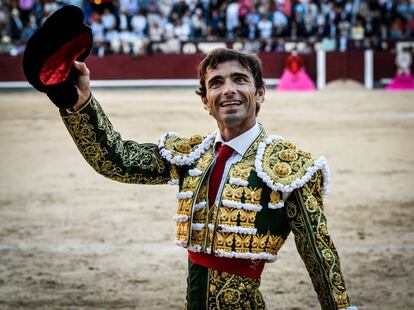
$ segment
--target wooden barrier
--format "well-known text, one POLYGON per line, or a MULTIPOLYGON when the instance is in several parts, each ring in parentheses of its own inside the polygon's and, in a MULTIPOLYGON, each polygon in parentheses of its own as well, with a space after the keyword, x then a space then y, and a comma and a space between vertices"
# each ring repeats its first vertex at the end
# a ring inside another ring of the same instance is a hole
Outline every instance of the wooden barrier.
MULTIPOLYGON (((117 80, 140 79, 197 79, 197 66, 204 55, 199 53, 196 54, 162 54, 136 57, 125 55, 109 55, 101 58, 91 55, 86 61, 91 70, 91 79, 96 80, 117 80)), ((326 83, 338 79, 352 79, 364 83, 364 51, 350 51, 348 52, 330 52, 326 54, 326 83)), ((22 56, 0 55, 0 81, 24 81, 25 79, 22 68, 22 56)), ((265 78, 277 79, 281 76, 288 53, 262 53, 258 55, 262 60, 265 78)), ((394 59, 395 55, 388 52, 374 52, 374 80, 393 77, 396 70, 394 59)), ((303 55, 306 69, 312 79, 316 81, 316 53, 303 55)))

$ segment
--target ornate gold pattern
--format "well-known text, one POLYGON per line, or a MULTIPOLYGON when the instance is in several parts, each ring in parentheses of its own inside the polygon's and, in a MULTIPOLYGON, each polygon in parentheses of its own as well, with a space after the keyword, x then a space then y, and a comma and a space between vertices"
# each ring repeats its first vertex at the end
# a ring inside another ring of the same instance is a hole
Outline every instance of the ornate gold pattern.
POLYGON ((188 229, 189 227, 189 222, 177 222, 176 225, 176 239, 179 240, 187 240, 188 229))
POLYGON ((201 231, 196 230, 192 230, 191 239, 191 244, 194 245, 201 245, 204 238, 205 230, 199 230, 201 231))
POLYGON ((181 190, 182 191, 190 191, 194 192, 195 189, 199 180, 200 180, 200 177, 193 177, 187 176, 189 177, 185 177, 183 183, 181 190))
POLYGON ((179 179, 180 175, 179 176, 179 171, 178 166, 174 165, 171 165, 170 174, 171 179, 179 179))
POLYGON ((258 253, 265 252, 267 246, 268 238, 268 234, 256 234, 258 235, 254 235, 252 239, 252 248, 251 246, 252 253, 258 253))
POLYGON ((194 217, 193 215, 194 222, 200 222, 198 223, 203 222, 204 224, 205 218, 207 211, 206 212, 207 207, 205 207, 195 212, 194 213, 194 217))
POLYGON ((252 235, 246 234, 235 234, 235 251, 239 253, 244 253, 249 252, 250 247, 251 243, 252 235))
POLYGON ((195 135, 189 138, 185 138, 175 135, 168 137, 165 142, 165 149, 167 149, 171 151, 173 157, 179 155, 188 154, 197 146, 202 142, 202 137, 199 135, 195 135))
POLYGON ((222 196, 224 200, 230 200, 238 202, 241 202, 241 200, 244 190, 244 188, 236 185, 225 184, 225 185, 222 196))
POLYGON ((231 178, 239 178, 245 181, 247 181, 248 177, 249 177, 251 172, 253 169, 253 168, 250 164, 244 163, 242 163, 244 162, 233 165, 233 166, 229 173, 231 178))
POLYGON ((281 196, 279 192, 272 191, 270 195, 270 201, 272 204, 276 204, 280 202, 281 200, 281 196))
POLYGON ((328 233, 325 217, 323 213, 323 203, 321 186, 322 182, 322 175, 319 170, 303 187, 293 192, 292 197, 286 205, 287 213, 286 213, 295 236, 295 240, 297 248, 307 268, 318 296, 322 309, 330 309, 345 308, 350 305, 349 299, 346 291, 343 277, 341 273, 339 259, 336 249, 328 233))
POLYGON ((240 209, 238 211, 240 223, 240 227, 251 228, 255 227, 255 223, 257 212, 255 211, 251 211, 240 209))
POLYGON ((262 189, 263 188, 258 188, 244 187, 245 198, 245 202, 247 203, 254 204, 260 204, 262 189))
POLYGON ((200 169, 201 171, 205 171, 212 161, 214 157, 213 150, 212 146, 209 150, 201 156, 201 158, 197 161, 196 168, 200 169))
POLYGON ((277 255, 278 252, 283 245, 286 240, 279 236, 274 236, 269 233, 265 234, 261 234, 251 235, 239 233, 216 231, 216 242, 214 250, 223 250, 228 252, 235 251, 233 252, 244 253, 250 252, 256 254, 265 253, 273 255, 277 255))
POLYGON ((217 231, 216 234, 216 242, 214 250, 224 250, 230 252, 232 251, 232 247, 234 243, 234 241, 235 233, 231 232, 223 232, 217 231))
POLYGON ((255 279, 231 274, 224 272, 209 269, 209 284, 207 302, 207 308, 212 310, 237 309, 248 309, 261 310, 266 309, 265 303, 259 289, 260 283, 260 279, 255 279))
POLYGON ((119 133, 115 131, 97 101, 91 96, 91 101, 81 110, 63 118, 64 123, 81 153, 87 162, 100 174, 117 181, 128 183, 155 184, 167 183, 170 179, 170 165, 159 156, 158 147, 154 144, 141 144, 131 141, 123 141, 119 133))
POLYGON ((181 199, 178 201, 178 205, 177 214, 182 215, 189 215, 191 207, 192 201, 191 197, 186 199, 181 199))
POLYGON ((314 162, 309 153, 297 150, 295 146, 290 142, 277 140, 279 141, 274 141, 266 146, 263 156, 263 172, 269 176, 273 182, 282 184, 284 185, 289 184, 305 175, 307 168, 311 166, 314 162))
POLYGON ((238 209, 234 209, 223 207, 222 207, 220 211, 220 219, 221 219, 220 223, 223 224, 231 226, 236 226, 238 223, 239 210, 238 209))

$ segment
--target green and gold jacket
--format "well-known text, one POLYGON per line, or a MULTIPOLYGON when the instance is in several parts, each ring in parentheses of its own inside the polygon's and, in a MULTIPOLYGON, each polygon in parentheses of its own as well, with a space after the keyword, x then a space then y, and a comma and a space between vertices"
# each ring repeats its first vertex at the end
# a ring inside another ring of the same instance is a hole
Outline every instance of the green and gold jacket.
POLYGON ((258 259, 270 262, 275 260, 278 252, 289 234, 293 232, 297 249, 306 266, 323 309, 336 309, 349 307, 349 301, 340 267, 338 254, 328 232, 324 212, 323 198, 327 191, 329 173, 325 158, 313 159, 310 154, 299 150, 291 143, 278 136, 267 136, 263 129, 239 161, 234 163, 229 169, 217 203, 208 209, 208 179, 210 168, 214 162, 213 144, 216 133, 203 137, 196 135, 186 139, 173 133, 168 133, 162 136, 158 145, 124 140, 114 129, 97 101, 92 96, 90 101, 78 111, 62 118, 83 157, 96 171, 106 177, 121 182, 143 184, 179 184, 178 207, 175 217, 176 225, 176 243, 190 251, 212 253, 218 256, 245 259, 258 259))

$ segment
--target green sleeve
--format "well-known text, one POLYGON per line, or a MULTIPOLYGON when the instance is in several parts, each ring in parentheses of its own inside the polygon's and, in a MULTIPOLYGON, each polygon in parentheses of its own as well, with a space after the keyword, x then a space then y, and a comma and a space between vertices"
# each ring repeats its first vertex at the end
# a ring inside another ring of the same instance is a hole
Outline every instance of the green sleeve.
POLYGON ((322 182, 322 175, 319 170, 304 186, 293 191, 286 204, 286 210, 288 219, 294 236, 297 249, 307 269, 318 297, 322 309, 327 310, 346 308, 350 306, 350 301, 346 291, 344 279, 341 271, 339 257, 335 247, 327 229, 327 222, 324 213, 323 199, 321 186, 322 182))
POLYGON ((171 180, 171 171, 174 170, 168 162, 161 157, 156 144, 144 143, 141 144, 133 141, 123 140, 120 134, 114 130, 112 125, 99 104, 92 95, 88 102, 78 111, 66 116, 62 116, 65 125, 82 155, 95 171, 104 176, 117 181, 126 183, 149 184, 163 184, 171 180))

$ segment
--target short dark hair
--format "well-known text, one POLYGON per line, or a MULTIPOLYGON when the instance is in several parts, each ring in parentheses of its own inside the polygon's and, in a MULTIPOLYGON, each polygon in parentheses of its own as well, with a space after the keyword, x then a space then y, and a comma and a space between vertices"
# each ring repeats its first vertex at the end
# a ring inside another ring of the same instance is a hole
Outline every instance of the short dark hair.
POLYGON ((206 73, 209 68, 215 68, 218 64, 229 61, 238 61, 242 66, 250 71, 253 74, 256 90, 265 86, 263 78, 262 68, 260 59, 255 55, 224 48, 217 48, 208 53, 204 59, 201 62, 198 68, 199 85, 196 91, 196 93, 202 97, 206 97, 207 90, 206 88, 205 81, 206 73))

